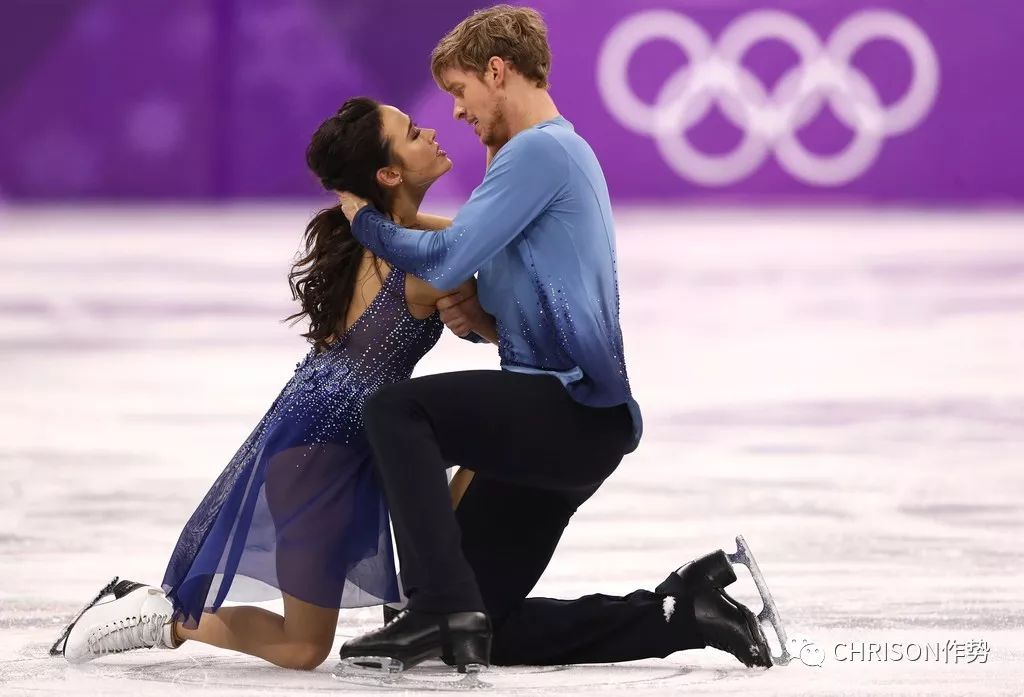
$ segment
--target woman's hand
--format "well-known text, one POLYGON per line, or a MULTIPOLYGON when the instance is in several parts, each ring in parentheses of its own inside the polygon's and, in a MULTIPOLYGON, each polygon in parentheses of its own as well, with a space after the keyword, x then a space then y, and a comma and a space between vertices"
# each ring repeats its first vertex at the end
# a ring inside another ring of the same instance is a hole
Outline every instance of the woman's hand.
POLYGON ((342 208, 343 213, 351 224, 359 210, 368 205, 368 201, 357 196, 349 192, 343 191, 336 192, 342 208))

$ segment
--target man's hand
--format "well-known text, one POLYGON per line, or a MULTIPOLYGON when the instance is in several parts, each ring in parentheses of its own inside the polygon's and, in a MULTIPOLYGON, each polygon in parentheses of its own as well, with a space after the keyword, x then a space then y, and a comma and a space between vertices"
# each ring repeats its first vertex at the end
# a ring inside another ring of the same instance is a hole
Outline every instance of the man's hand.
POLYGON ((342 211, 351 224, 356 215, 364 206, 368 205, 368 201, 346 191, 339 191, 337 194, 342 207, 342 211))
POLYGON ((461 291, 438 299, 436 306, 440 312, 440 318, 449 329, 458 336, 465 337, 471 332, 486 326, 493 320, 480 305, 476 295, 466 297, 461 291))

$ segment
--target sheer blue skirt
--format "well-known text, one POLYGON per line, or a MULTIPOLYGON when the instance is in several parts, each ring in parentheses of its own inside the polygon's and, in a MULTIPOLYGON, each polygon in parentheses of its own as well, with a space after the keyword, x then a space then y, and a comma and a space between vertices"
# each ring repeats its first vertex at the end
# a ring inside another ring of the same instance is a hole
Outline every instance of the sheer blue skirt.
POLYGON ((336 414, 292 408, 286 390, 218 478, 184 528, 167 567, 162 586, 175 606, 175 618, 194 629, 204 611, 216 611, 225 600, 251 602, 280 598, 282 592, 318 606, 333 608, 375 605, 399 599, 386 502, 374 471, 370 447, 359 423, 344 424, 336 414))

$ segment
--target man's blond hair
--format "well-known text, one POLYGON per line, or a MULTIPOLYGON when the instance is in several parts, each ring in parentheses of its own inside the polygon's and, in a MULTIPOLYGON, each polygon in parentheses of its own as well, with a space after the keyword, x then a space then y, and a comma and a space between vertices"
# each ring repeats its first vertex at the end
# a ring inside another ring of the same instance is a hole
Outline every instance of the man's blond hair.
POLYGON ((551 62, 551 54, 547 39, 547 27, 540 13, 533 9, 502 4, 475 12, 461 22, 439 41, 431 56, 431 70, 436 83, 446 89, 441 76, 446 69, 455 68, 483 75, 492 56, 496 56, 511 64, 514 70, 541 88, 547 88, 551 62))

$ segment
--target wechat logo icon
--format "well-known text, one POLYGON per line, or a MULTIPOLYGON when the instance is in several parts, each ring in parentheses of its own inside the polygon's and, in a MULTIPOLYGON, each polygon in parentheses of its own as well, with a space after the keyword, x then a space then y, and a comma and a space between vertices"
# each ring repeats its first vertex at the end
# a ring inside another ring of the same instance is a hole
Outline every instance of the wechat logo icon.
POLYGON ((810 639, 800 636, 794 636, 787 642, 790 655, 797 657, 804 665, 811 667, 821 667, 825 659, 825 651, 810 639))

